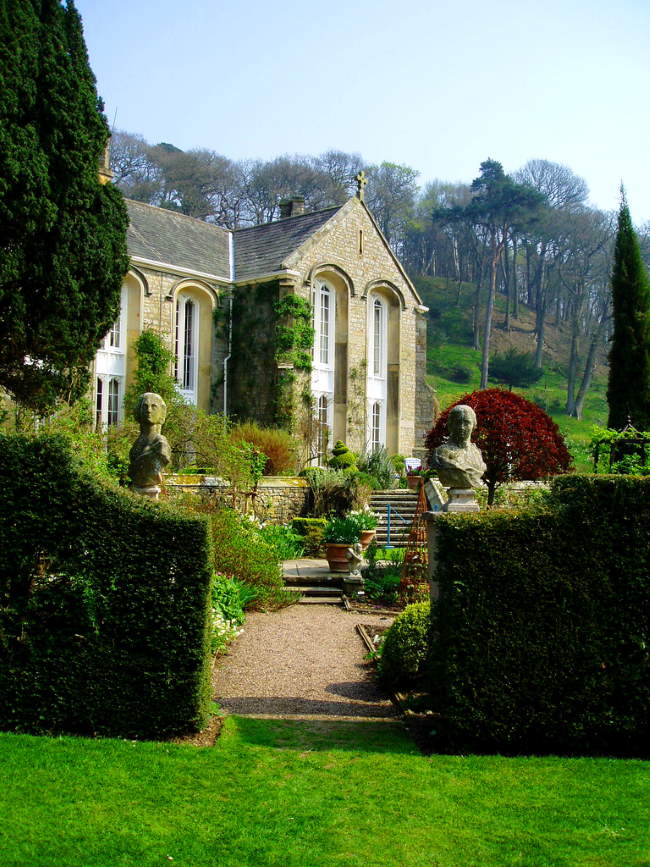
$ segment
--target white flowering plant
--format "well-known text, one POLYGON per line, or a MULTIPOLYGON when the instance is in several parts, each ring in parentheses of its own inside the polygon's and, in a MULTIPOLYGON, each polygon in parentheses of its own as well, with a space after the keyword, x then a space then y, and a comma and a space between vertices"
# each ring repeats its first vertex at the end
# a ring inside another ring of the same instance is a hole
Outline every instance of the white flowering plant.
POLYGON ((212 591, 212 600, 210 624, 210 641, 212 653, 224 652, 228 646, 241 632, 245 617, 244 609, 255 599, 256 594, 255 590, 235 577, 231 577, 215 572, 213 576, 212 591))

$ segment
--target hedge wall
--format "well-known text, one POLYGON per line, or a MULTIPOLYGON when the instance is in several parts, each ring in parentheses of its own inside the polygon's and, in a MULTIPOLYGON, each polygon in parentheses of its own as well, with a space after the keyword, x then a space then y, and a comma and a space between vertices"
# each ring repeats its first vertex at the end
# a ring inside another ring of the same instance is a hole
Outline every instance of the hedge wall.
POLYGON ((491 512, 461 516, 448 515, 438 521, 440 598, 433 636, 433 688, 445 721, 446 748, 520 752, 598 753, 647 756, 650 752, 650 478, 565 476, 554 481, 552 507, 543 511, 491 512))
POLYGON ((200 728, 205 719, 209 696, 208 618, 210 585, 209 537, 204 519, 179 516, 163 504, 153 504, 133 494, 107 487, 82 472, 63 438, 30 439, 0 436, 0 620, 0 729, 57 732, 155 738, 200 728))

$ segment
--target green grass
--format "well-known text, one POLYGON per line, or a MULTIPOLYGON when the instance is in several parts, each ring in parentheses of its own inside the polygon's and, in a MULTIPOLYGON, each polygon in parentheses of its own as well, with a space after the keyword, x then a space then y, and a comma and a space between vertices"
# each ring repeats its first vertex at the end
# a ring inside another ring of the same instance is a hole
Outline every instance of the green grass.
POLYGON ((259 720, 229 717, 216 747, 200 749, 166 744, 0 735, 0 864, 6 865, 154 865, 170 863, 189 865, 275 865, 309 867, 338 865, 424 867, 451 865, 641 865, 650 863, 650 824, 647 820, 650 785, 648 763, 627 760, 445 756, 421 757, 398 724, 259 720))

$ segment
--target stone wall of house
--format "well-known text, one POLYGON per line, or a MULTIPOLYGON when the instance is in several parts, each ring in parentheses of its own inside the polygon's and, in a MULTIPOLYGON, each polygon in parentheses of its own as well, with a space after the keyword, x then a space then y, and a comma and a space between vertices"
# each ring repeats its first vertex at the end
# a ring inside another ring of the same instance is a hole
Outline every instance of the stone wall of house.
MULTIPOLYGON (((198 374, 199 407, 205 411, 222 409, 215 405, 212 386, 219 367, 218 360, 223 354, 222 348, 217 345, 212 318, 212 310, 219 305, 224 289, 223 285, 201 279, 194 280, 168 271, 138 265, 133 271, 142 283, 138 315, 134 317, 129 311, 128 321, 138 326, 128 334, 127 386, 131 379, 136 362, 133 345, 140 331, 151 329, 159 334, 170 351, 174 353, 175 295, 180 290, 196 290, 201 301, 202 311, 200 326, 200 342, 203 347, 210 347, 207 357, 201 356, 198 374)), ((129 293, 129 306, 134 303, 134 292, 129 293)))
MULTIPOLYGON (((307 515, 311 495, 309 486, 305 479, 300 477, 275 477, 270 476, 261 478, 253 506, 249 499, 248 506, 259 518, 283 525, 296 517, 307 515)), ((177 474, 167 477, 165 484, 168 494, 172 496, 178 493, 186 493, 210 495, 218 492, 226 494, 229 488, 228 484, 215 477, 190 474, 177 474)))

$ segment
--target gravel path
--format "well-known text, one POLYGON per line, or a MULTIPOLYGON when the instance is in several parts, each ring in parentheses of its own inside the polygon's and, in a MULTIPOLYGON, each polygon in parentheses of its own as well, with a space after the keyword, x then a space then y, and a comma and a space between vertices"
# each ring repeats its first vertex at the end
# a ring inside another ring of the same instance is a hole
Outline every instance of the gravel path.
POLYGON ((356 623, 388 626, 392 617, 348 612, 338 605, 302 603, 272 613, 251 613, 247 615, 244 631, 232 645, 229 654, 218 662, 214 669, 213 682, 215 700, 229 713, 259 717, 308 719, 380 720, 395 719, 397 714, 391 702, 376 684, 371 666, 363 660, 367 650, 355 627, 356 623))

